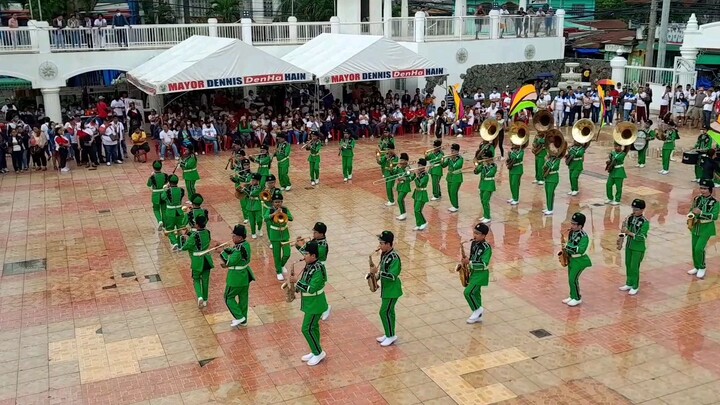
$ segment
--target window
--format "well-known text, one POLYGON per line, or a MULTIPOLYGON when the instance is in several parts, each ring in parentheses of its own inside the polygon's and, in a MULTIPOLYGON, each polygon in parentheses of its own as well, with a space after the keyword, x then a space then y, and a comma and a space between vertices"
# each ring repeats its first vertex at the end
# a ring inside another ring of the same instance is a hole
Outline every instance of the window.
POLYGON ((395 90, 405 90, 406 88, 406 80, 408 79, 395 79, 395 90))
POLYGON ((270 17, 274 16, 274 9, 273 0, 264 0, 263 3, 263 12, 265 17, 270 17))

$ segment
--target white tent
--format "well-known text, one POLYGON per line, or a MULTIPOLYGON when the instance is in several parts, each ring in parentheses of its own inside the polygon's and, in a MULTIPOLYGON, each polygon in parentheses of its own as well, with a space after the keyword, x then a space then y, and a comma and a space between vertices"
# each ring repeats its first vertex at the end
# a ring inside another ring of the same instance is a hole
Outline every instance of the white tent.
POLYGON ((282 59, 287 62, 314 74, 320 84, 333 84, 350 82, 367 81, 446 75, 446 69, 396 42, 380 36, 336 34, 324 33, 285 55, 282 59))
POLYGON ((311 81, 312 74, 237 39, 201 36, 196 35, 174 46, 127 73, 127 80, 150 95, 218 88, 311 81))

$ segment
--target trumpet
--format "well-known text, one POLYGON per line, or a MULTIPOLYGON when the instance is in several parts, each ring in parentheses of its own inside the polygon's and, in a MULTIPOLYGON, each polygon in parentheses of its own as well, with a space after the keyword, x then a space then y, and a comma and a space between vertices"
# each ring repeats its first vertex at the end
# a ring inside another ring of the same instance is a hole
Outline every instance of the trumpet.
MULTIPOLYGON (((281 285, 281 290, 285 291, 286 297, 286 302, 293 302, 296 298, 296 283, 292 282, 289 280, 281 285)), ((291 265, 290 277, 294 277, 295 274, 294 269, 296 264, 300 262, 304 261, 304 259, 299 259, 291 265)))
POLYGON ((299 236, 296 238, 295 245, 297 248, 304 246, 307 242, 312 240, 314 239, 312 236, 307 238, 304 238, 299 236))
POLYGON ((225 242, 215 247, 207 249, 202 251, 196 252, 193 253, 193 256, 201 256, 205 255, 214 251, 230 244, 234 242, 231 240, 226 242, 225 242))
MULTIPOLYGON (((375 292, 379 288, 378 281, 380 276, 376 273, 368 272, 365 278, 367 281, 369 288, 371 292, 375 292)), ((370 269, 371 269, 376 267, 371 256, 381 250, 378 248, 369 255, 369 265, 370 269)))

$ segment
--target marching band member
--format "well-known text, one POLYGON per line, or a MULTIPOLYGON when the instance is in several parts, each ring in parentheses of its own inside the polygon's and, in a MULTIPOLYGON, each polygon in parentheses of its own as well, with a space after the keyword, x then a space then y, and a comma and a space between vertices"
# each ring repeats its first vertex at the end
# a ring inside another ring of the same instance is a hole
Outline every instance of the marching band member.
POLYGON ((211 241, 211 235, 209 230, 205 229, 207 222, 207 217, 201 216, 195 219, 197 230, 190 233, 187 240, 180 250, 189 252, 191 263, 192 277, 199 308, 206 307, 209 297, 210 270, 214 268, 213 260, 211 254, 200 254, 200 252, 209 248, 211 241))
POLYGON ((293 221, 293 216, 287 207, 283 207, 283 196, 279 189, 275 189, 272 198, 272 209, 267 211, 263 219, 267 223, 268 237, 272 245, 273 259, 278 280, 283 281, 285 278, 283 274, 288 270, 284 267, 289 259, 291 251, 290 246, 290 238, 287 221, 293 221), (279 220, 276 215, 283 212, 287 217, 284 221, 279 220))
POLYGON ((310 172, 311 185, 314 186, 319 184, 320 168, 320 152, 323 144, 320 140, 320 133, 316 131, 312 133, 312 141, 304 147, 311 153, 308 157, 310 172))
MULTIPOLYGON (((244 157, 236 167, 235 165, 236 173, 229 178, 235 185, 236 190, 242 193, 246 190, 246 187, 252 182, 252 174, 250 171, 250 160, 244 157)), ((244 224, 249 222, 249 218, 248 204, 250 201, 247 195, 239 201, 244 224)))
POLYGON ((520 189, 521 179, 524 172, 524 149, 519 145, 512 144, 511 149, 508 156, 509 180, 511 195, 511 199, 506 201, 512 205, 518 205, 520 189))
POLYGON ((442 163, 442 167, 448 167, 447 181, 448 187, 448 191, 451 207, 447 209, 451 212, 457 212, 459 209, 459 198, 458 196, 460 187, 463 181, 462 167, 464 162, 463 157, 459 155, 460 145, 455 143, 451 145, 451 155, 443 159, 442 163))
POLYGON ((712 195, 714 184, 712 180, 702 179, 699 184, 700 195, 694 198, 688 218, 688 226, 691 232, 692 253, 694 268, 688 271, 688 275, 695 275, 700 279, 704 278, 706 271, 705 252, 709 239, 716 235, 716 229, 715 222, 718 218, 720 211, 720 206, 717 201, 712 195))
POLYGON ((192 228, 196 228, 196 219, 201 216, 205 216, 205 218, 209 218, 208 210, 201 207, 204 200, 203 196, 199 194, 196 194, 190 198, 192 206, 190 210, 187 214, 188 223, 192 228))
POLYGON ((415 187, 412 197, 414 201, 414 212, 416 223, 414 230, 423 230, 427 228, 427 221, 422 212, 424 206, 428 201, 427 185, 428 185, 430 179, 425 170, 427 163, 426 159, 420 158, 418 161, 418 168, 417 172, 412 172, 408 180, 410 181, 414 181, 415 187))
POLYGON ((470 276, 468 284, 464 291, 464 296, 472 312, 466 323, 470 324, 482 321, 482 317, 484 310, 482 304, 481 288, 489 285, 489 266, 492 255, 492 249, 490 245, 486 240, 489 229, 488 225, 481 223, 474 226, 473 239, 471 245, 469 257, 462 258, 463 265, 469 266, 470 272, 470 276))
POLYGON ((663 142, 662 153, 662 170, 658 172, 663 175, 667 175, 669 172, 670 160, 675 148, 675 142, 678 138, 677 130, 675 128, 675 124, 671 117, 671 113, 668 113, 661 124, 665 129, 665 138, 663 142))
POLYGON ((343 139, 340 143, 340 147, 339 154, 341 155, 342 163, 342 167, 343 181, 346 182, 349 180, 352 180, 353 162, 354 154, 355 140, 351 138, 349 131, 345 130, 343 135, 343 139))
POLYGON ((302 356, 301 360, 311 366, 315 366, 325 358, 326 354, 322 348, 319 322, 323 313, 329 308, 324 290, 327 280, 327 272, 324 264, 318 260, 318 242, 310 241, 305 245, 304 252, 305 267, 299 280, 296 280, 294 275, 290 275, 290 284, 295 283, 295 290, 301 294, 301 310, 304 314, 302 332, 312 352, 302 356))
POLYGON ((284 136, 277 136, 277 147, 274 156, 277 160, 278 174, 280 189, 287 191, 291 190, 291 183, 289 175, 291 149, 284 136))
POLYGON ((584 168, 584 157, 586 150, 585 146, 579 142, 575 141, 573 145, 569 149, 565 159, 568 166, 570 186, 570 190, 567 194, 575 197, 579 192, 579 178, 584 168))
MULTIPOLYGON (((271 173, 266 177, 266 181, 264 190, 268 193, 270 198, 266 201, 262 201, 261 208, 261 215, 264 219, 268 211, 274 211, 273 206, 273 201, 272 199, 276 192, 282 194, 280 188, 275 187, 276 181, 276 177, 271 173)), ((258 236, 263 236, 261 231, 258 236)), ((260 226, 257 227, 260 229, 260 226)))
POLYGON ((703 168, 702 164, 708 152, 712 147, 712 141, 710 137, 707 132, 708 128, 707 127, 703 127, 694 147, 698 153, 698 160, 695 166, 695 179, 694 181, 699 183, 699 181, 703 176, 703 168))
POLYGON ((568 270, 568 276, 570 292, 570 296, 562 301, 569 306, 573 307, 582 303, 580 292, 579 277, 584 270, 592 265, 591 261, 587 254, 589 243, 589 238, 583 229, 586 219, 584 214, 578 212, 572 215, 571 226, 566 244, 563 249, 569 255, 568 270))
POLYGON ((244 225, 239 224, 234 227, 232 234, 232 239, 233 247, 229 247, 224 249, 220 256, 224 263, 222 267, 227 268, 226 285, 224 295, 224 299, 227 307, 233 318, 231 322, 231 327, 246 326, 248 322, 247 317, 249 301, 249 286, 250 282, 255 281, 255 275, 250 267, 251 257, 251 247, 246 239, 247 233, 244 225))
POLYGON ((259 155, 255 156, 250 156, 249 159, 253 162, 259 165, 257 173, 261 175, 260 184, 261 189, 265 187, 265 183, 267 178, 270 174, 270 169, 272 161, 272 157, 268 153, 268 146, 264 144, 260 146, 260 151, 259 155))
POLYGON ((649 148, 650 141, 655 139, 656 131, 650 129, 653 124, 652 120, 647 120, 644 124, 644 130, 646 134, 646 141, 647 141, 645 146, 642 150, 638 150, 637 157, 637 163, 636 167, 643 168, 646 163, 646 159, 649 148))
POLYGON ((545 146, 546 141, 544 136, 535 136, 532 146, 534 152, 539 151, 535 155, 535 179, 531 182, 539 185, 543 185, 545 181, 543 174, 544 174, 544 167, 546 163, 546 157, 548 153, 547 149, 545 146))
POLYGON ((155 160, 152 165, 154 171, 152 175, 148 178, 147 185, 151 190, 152 193, 151 198, 153 212, 158 223, 158 230, 161 230, 163 226, 163 214, 165 209, 165 205, 163 201, 161 201, 161 193, 166 189, 164 187, 168 180, 168 175, 162 172, 162 162, 158 160, 155 160))
POLYGON ((196 154, 195 153, 192 144, 187 144, 185 150, 187 151, 180 161, 179 165, 183 172, 183 176, 186 186, 186 190, 190 199, 196 194, 195 184, 200 178, 197 168, 198 163, 196 154))
POLYGON ((627 240, 625 254, 626 280, 626 284, 618 289, 621 291, 628 291, 628 295, 637 295, 639 288, 640 266, 646 251, 646 241, 650 226, 649 220, 643 215, 646 204, 644 200, 636 199, 632 203, 632 214, 624 221, 621 231, 627 240))
POLYGON ((178 250, 180 247, 178 238, 176 233, 180 229, 179 227, 184 221, 185 214, 182 210, 183 197, 185 196, 185 190, 177 186, 179 180, 177 175, 169 175, 169 187, 160 193, 161 203, 165 203, 165 212, 163 216, 163 224, 166 232, 172 245, 173 250, 178 250))
POLYGON ((624 162, 626 155, 625 148, 621 145, 615 142, 614 150, 610 153, 607 165, 609 170, 606 185, 606 193, 607 199, 604 204, 619 205, 621 201, 623 181, 627 176, 624 167, 624 162))
POLYGON ((442 162, 444 153, 441 149, 442 141, 438 139, 433 142, 433 148, 426 155, 427 162, 430 167, 430 176, 432 183, 432 194, 431 201, 435 201, 441 199, 441 192, 440 183, 443 173, 443 169, 442 162))
POLYGON ((481 176, 478 186, 481 204, 483 209, 483 215, 479 220, 484 224, 490 223, 491 219, 490 200, 493 192, 496 191, 495 176, 497 173, 497 165, 493 162, 492 150, 486 149, 483 153, 481 161, 477 162, 474 171, 475 174, 479 174, 481 176))
POLYGON ((395 307, 399 298, 403 295, 402 284, 400 279, 401 267, 401 261, 400 257, 393 247, 394 239, 394 234, 390 231, 384 231, 378 236, 379 240, 379 248, 382 252, 379 267, 371 267, 370 273, 379 275, 381 287, 381 296, 382 302, 379 313, 383 326, 385 334, 375 339, 384 347, 389 346, 394 343, 397 339, 395 327, 396 320, 395 307))
POLYGON ((262 237, 261 225, 262 227, 262 221, 261 202, 259 197, 262 189, 260 185, 260 181, 262 177, 259 173, 253 173, 252 176, 250 185, 245 188, 246 198, 248 200, 247 207, 247 211, 249 215, 249 220, 252 238, 257 239, 256 229, 262 237))
POLYGON ((376 159, 377 163, 380 165, 383 175, 386 180, 385 182, 386 192, 388 200, 385 205, 387 206, 391 206, 395 205, 395 199, 393 189, 395 182, 392 178, 388 180, 389 177, 393 176, 395 167, 398 163, 398 159, 395 154, 394 145, 390 145, 385 151, 385 153, 381 153, 376 159))
POLYGON ((409 157, 407 153, 401 153, 398 164, 394 171, 393 175, 397 177, 397 185, 396 189, 397 193, 397 201, 400 212, 400 215, 395 218, 398 220, 405 220, 407 216, 406 212, 405 201, 406 195, 410 193, 411 189, 409 176, 407 172, 407 168, 409 157))
POLYGON ((559 176, 558 172, 560 167, 560 158, 552 154, 547 154, 547 159, 542 168, 544 177, 544 182, 538 182, 538 184, 544 184, 546 199, 546 203, 547 209, 543 211, 544 215, 549 216, 553 215, 555 191, 559 182, 559 176))
POLYGON ((395 149, 395 142, 389 130, 385 129, 382 134, 381 138, 379 139, 379 143, 378 148, 379 146, 380 151, 385 151, 391 149, 395 149))
MULTIPOLYGON (((326 237, 327 228, 325 224, 321 222, 316 222, 313 228, 313 236, 312 240, 301 244, 302 238, 298 237, 295 245, 297 250, 304 256, 306 253, 305 246, 310 242, 315 242, 318 247, 318 252, 317 259, 324 265, 326 264, 329 248, 326 237)), ((322 315, 320 319, 324 321, 328 319, 332 307, 329 304, 327 310, 322 315)))

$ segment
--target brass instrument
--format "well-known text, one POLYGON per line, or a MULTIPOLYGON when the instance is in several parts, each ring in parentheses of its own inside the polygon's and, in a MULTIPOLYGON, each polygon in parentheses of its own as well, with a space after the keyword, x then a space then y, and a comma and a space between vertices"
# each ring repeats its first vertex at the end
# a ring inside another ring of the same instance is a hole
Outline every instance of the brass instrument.
MULTIPOLYGON (((688 230, 693 231, 695 226, 698 222, 698 219, 694 213, 691 212, 687 214, 687 222, 686 220, 688 230)), ((695 208, 698 200, 700 196, 696 196, 693 201, 693 203, 691 207, 691 210, 695 208)))
POLYGON ((295 245, 295 246, 299 248, 303 246, 309 241, 313 240, 314 239, 312 236, 307 238, 304 238, 299 236, 296 238, 295 245))
POLYGON ((605 171, 609 173, 610 173, 614 167, 615 163, 615 159, 613 157, 612 151, 608 156, 608 161, 607 159, 606 164, 605 171))
POLYGON ((511 145, 515 145, 520 146, 523 148, 527 147, 529 140, 529 129, 528 125, 522 122, 516 122, 511 125, 509 132, 511 145))
POLYGON ((637 138, 638 129, 636 124, 628 122, 622 122, 618 123, 613 132, 613 138, 616 143, 624 147, 628 146, 633 144, 637 138))
POLYGON ((249 193, 246 189, 249 184, 245 183, 242 183, 235 188, 235 192, 234 194, 236 199, 241 200, 241 201, 248 196, 249 193))
POLYGON ((561 250, 558 254, 558 258, 560 263, 562 267, 567 267, 569 263, 569 255, 567 251, 565 249, 567 242, 567 236, 568 238, 569 236, 570 230, 568 230, 567 233, 568 236, 564 233, 561 233, 561 250))
MULTIPOLYGON (((286 297, 286 302, 291 303, 296 299, 296 283, 292 282, 289 280, 281 285, 281 290, 285 291, 286 297)), ((296 264, 300 262, 304 261, 304 259, 299 259, 291 265, 290 277, 294 277, 295 273, 294 269, 296 264)))
POLYGON ((618 234, 618 237, 616 241, 616 246, 617 250, 621 250, 626 237, 627 236, 626 231, 627 230, 626 225, 629 221, 632 216, 633 215, 629 215, 623 222, 623 227, 622 225, 621 233, 618 234))
POLYGON ((532 123, 535 130, 539 133, 543 132, 548 131, 554 127, 554 118, 551 112, 547 110, 539 110, 533 117, 532 123))
POLYGON ((657 126, 656 131, 656 136, 655 134, 656 139, 663 141, 667 140, 667 138, 666 127, 664 123, 661 123, 657 126))
POLYGON ((272 216, 273 223, 277 225, 283 225, 287 223, 288 221, 288 216, 280 206, 272 216))
POLYGON ((215 247, 204 250, 203 251, 195 252, 194 255, 199 256, 205 255, 216 250, 233 243, 232 239, 229 241, 225 242, 215 247))
MULTIPOLYGON (((455 272, 457 272, 462 286, 466 288, 469 283, 470 275, 470 266, 466 265, 462 263, 458 263, 454 269, 455 272)), ((472 242, 472 239, 467 241, 461 242, 460 246, 462 259, 466 259, 467 257, 465 249, 464 244, 472 242)))
POLYGON ((270 190, 266 189, 261 192, 260 197, 261 201, 265 202, 266 203, 271 201, 272 199, 272 193, 270 190))
MULTIPOLYGON (((378 281, 380 276, 376 273, 368 272, 365 278, 366 278, 369 288, 371 292, 376 292, 379 287, 378 281)), ((369 266, 372 270, 372 268, 376 267, 373 261, 372 256, 377 252, 381 250, 378 248, 369 255, 369 266)))
POLYGON ((376 151, 376 158, 378 158, 382 156, 384 154, 389 152, 389 150, 380 150, 379 147, 376 151))
POLYGON ((499 122, 495 119, 485 119, 481 125, 479 132, 481 137, 484 141, 491 142, 495 140, 499 134, 501 129, 499 122))
MULTIPOLYGON (((533 155, 538 155, 543 150, 544 146, 544 145, 533 143, 532 150, 533 155)), ((537 133, 535 138, 546 138, 549 132, 545 131, 543 132, 539 132, 537 133)))
POLYGON ((174 233, 177 235, 185 234, 189 232, 191 230, 191 226, 189 224, 184 227, 180 228, 176 228, 175 230, 167 230, 163 231, 165 235, 173 234, 174 233))
POLYGON ((548 154, 555 157, 562 158, 564 157, 567 151, 567 144, 561 131, 557 129, 553 129, 548 132, 545 137, 546 139, 546 147, 548 150, 548 154))
POLYGON ((595 124, 589 119, 584 118, 579 120, 574 124, 571 132, 573 140, 578 143, 583 145, 587 144, 592 140, 595 129, 595 124))

